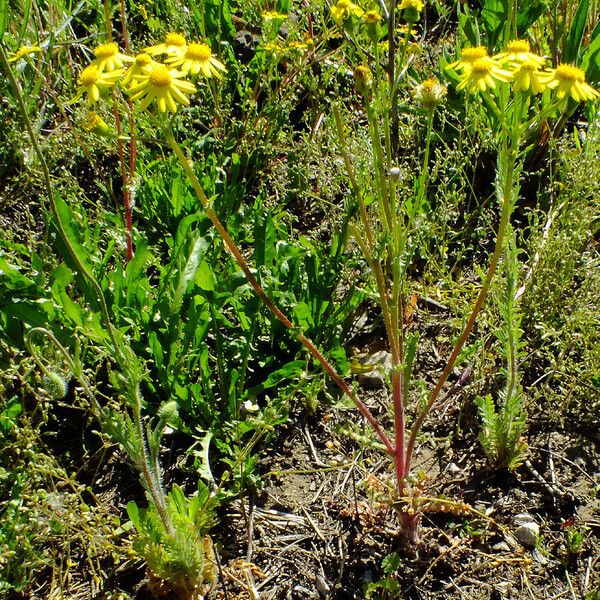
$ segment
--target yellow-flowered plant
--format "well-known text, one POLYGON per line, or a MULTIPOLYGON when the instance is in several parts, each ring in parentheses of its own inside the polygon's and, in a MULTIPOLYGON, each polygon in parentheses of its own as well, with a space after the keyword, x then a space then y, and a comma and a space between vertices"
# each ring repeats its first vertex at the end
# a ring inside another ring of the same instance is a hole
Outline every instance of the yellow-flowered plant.
POLYGON ((110 43, 103 44, 95 48, 94 53, 96 58, 93 64, 97 67, 99 72, 101 73, 105 71, 110 72, 124 68, 125 63, 135 62, 133 58, 123 54, 120 52, 117 44, 113 42, 110 43))
POLYGON ((158 56, 156 55, 166 54, 170 56, 184 55, 187 44, 184 36, 178 33, 171 32, 166 36, 165 41, 159 44, 151 46, 145 49, 146 53, 152 56, 158 56))
POLYGON ((79 83, 81 87, 81 91, 87 92, 87 103, 90 105, 98 101, 101 95, 105 93, 119 81, 123 74, 123 69, 101 72, 96 64, 91 64, 83 70, 79 76, 79 83))
POLYGON ((488 55, 486 48, 482 46, 464 49, 460 58, 447 66, 461 74, 461 79, 457 86, 457 90, 465 90, 476 93, 495 89, 497 81, 514 82, 514 91, 528 93, 535 95, 540 94, 548 88, 554 90, 557 99, 571 98, 577 102, 594 100, 600 98, 600 93, 585 81, 585 74, 583 70, 573 65, 560 65, 554 69, 545 69, 546 59, 532 52, 529 43, 525 40, 514 40, 508 43, 506 50, 492 57, 488 55))
POLYGON ((15 62, 23 58, 27 58, 32 54, 41 53, 42 49, 37 45, 30 46, 24 45, 18 49, 16 53, 10 53, 9 55, 8 62, 15 62))
POLYGON ((355 4, 350 0, 338 0, 331 8, 331 15, 333 19, 338 25, 342 25, 353 15, 360 18, 364 13, 363 9, 359 6, 355 4))
POLYGON ((470 68, 466 69, 461 81, 457 86, 458 90, 466 89, 473 92, 482 91, 496 87, 496 81, 501 81, 508 82, 512 80, 513 73, 501 67, 501 64, 489 57, 485 57, 474 61, 470 66, 470 68))
POLYGON ((188 106, 190 101, 188 96, 196 92, 195 86, 191 83, 182 79, 186 74, 158 63, 146 74, 134 77, 135 84, 128 91, 131 101, 141 101, 139 109, 144 110, 155 100, 159 112, 163 113, 167 111, 176 112, 178 108, 178 104, 188 106))
POLYGON ((177 54, 166 59, 165 62, 174 67, 179 67, 182 72, 197 75, 201 72, 207 78, 213 77, 221 78, 222 74, 226 72, 225 66, 216 58, 212 54, 211 48, 206 43, 190 43, 186 48, 184 53, 177 54))
POLYGON ((591 101, 600 98, 600 93, 585 82, 585 75, 584 71, 577 67, 570 65, 561 65, 550 72, 550 77, 547 83, 548 87, 556 90, 556 94, 559 99, 569 96, 578 102, 585 101, 591 101))
MULTIPOLYGON (((128 93, 130 100, 139 104, 139 109, 144 110, 154 104, 159 113, 176 112, 179 106, 189 106, 190 96, 197 91, 195 86, 185 78, 189 75, 220 78, 228 70, 213 54, 209 44, 198 42, 188 43, 182 34, 170 32, 163 42, 149 47, 142 52, 132 57, 120 52, 118 45, 113 42, 99 45, 94 50, 95 60, 80 73, 78 80, 80 88, 78 96, 86 93, 88 106, 94 104, 110 89, 119 84, 128 93), (166 55, 163 63, 156 57, 166 55)), ((97 134, 101 130, 90 121, 83 129, 97 134)), ((23 55, 27 54, 23 49, 23 55)))

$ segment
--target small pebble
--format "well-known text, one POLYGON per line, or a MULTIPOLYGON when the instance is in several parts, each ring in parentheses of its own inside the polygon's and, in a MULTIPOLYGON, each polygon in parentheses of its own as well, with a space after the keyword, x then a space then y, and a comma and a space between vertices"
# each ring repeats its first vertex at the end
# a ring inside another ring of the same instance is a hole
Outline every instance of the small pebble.
POLYGON ((530 548, 534 548, 538 542, 539 536, 539 526, 533 523, 532 524, 522 525, 518 527, 515 531, 515 537, 524 545, 530 548))
POLYGON ((510 552, 510 547, 504 540, 493 545, 491 548, 497 552, 510 552))
POLYGON ((455 463, 452 462, 447 465, 446 470, 450 475, 457 475, 461 472, 461 468, 455 463))

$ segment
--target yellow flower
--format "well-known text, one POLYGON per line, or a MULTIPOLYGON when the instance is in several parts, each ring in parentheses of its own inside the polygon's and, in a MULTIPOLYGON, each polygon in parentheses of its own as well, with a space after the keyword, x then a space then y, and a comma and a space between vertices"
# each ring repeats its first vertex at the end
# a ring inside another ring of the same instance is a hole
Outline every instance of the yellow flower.
POLYGON ((420 14, 424 7, 424 2, 421 0, 402 0, 398 10, 404 10, 404 18, 409 21, 413 22, 417 20, 420 14))
POLYGON ((89 133, 93 133, 100 136, 110 136, 110 129, 106 122, 95 112, 90 112, 82 125, 83 130, 89 133))
POLYGON ((186 39, 180 34, 171 32, 166 37, 164 42, 145 49, 145 53, 154 56, 162 54, 166 54, 170 56, 180 56, 184 54, 186 49, 186 39))
POLYGON ((79 84, 87 94, 88 98, 87 102, 89 106, 100 99, 101 92, 105 92, 117 82, 123 74, 123 70, 119 69, 109 72, 100 72, 96 64, 92 64, 85 68, 79 76, 79 84))
POLYGON ((282 55, 285 53, 285 49, 280 43, 274 42, 276 43, 265 43, 263 47, 266 52, 272 55, 282 55))
POLYGON ((460 59, 447 65, 448 68, 453 68, 457 71, 467 72, 471 70, 475 61, 488 58, 487 49, 483 45, 478 47, 471 47, 463 49, 460 59))
POLYGON ((557 97, 560 99, 568 95, 578 102, 583 101, 594 100, 600 97, 600 93, 585 82, 585 74, 583 70, 571 65, 560 65, 555 69, 550 72, 550 77, 547 84, 550 89, 557 88, 557 97))
POLYGON ((16 53, 11 53, 9 59, 8 57, 8 62, 14 62, 21 59, 26 57, 34 53, 39 53, 43 50, 37 45, 31 46, 21 46, 16 53))
POLYGON ((542 71, 539 63, 532 60, 525 60, 518 64, 513 72, 514 84, 514 88, 515 92, 531 90, 531 93, 536 94, 543 92, 547 85, 549 78, 553 75, 542 71))
POLYGON ((545 59, 537 54, 531 52, 530 45, 527 40, 514 40, 508 43, 506 51, 500 53, 492 57, 503 64, 510 63, 522 63, 527 62, 536 64, 542 67, 545 65, 545 59))
POLYGON ((277 12, 279 11, 266 11, 266 12, 262 14, 262 18, 266 21, 277 20, 282 20, 286 19, 289 15, 282 13, 277 12))
POLYGON ((113 42, 97 46, 94 51, 96 59, 93 63, 97 66, 99 73, 104 71, 111 72, 123 68, 125 62, 133 62, 134 59, 126 55, 120 53, 117 43, 111 43, 113 42))
POLYGON ((132 101, 142 100, 139 109, 145 110, 155 99, 159 112, 163 113, 167 111, 176 112, 178 108, 178 103, 188 107, 190 102, 186 94, 192 94, 196 92, 195 86, 189 82, 180 79, 185 74, 176 70, 170 70, 165 65, 157 64, 146 74, 136 77, 137 84, 130 88, 128 92, 132 101))
POLYGON ((375 25, 381 21, 382 17, 380 13, 375 10, 368 10, 362 15, 362 19, 365 24, 370 25, 375 25))
POLYGON ((419 101, 422 106, 430 110, 434 108, 442 102, 447 93, 447 88, 435 79, 427 79, 415 88, 414 93, 415 98, 419 101))
POLYGON ((397 26, 396 30, 398 34, 405 37, 409 36, 411 37, 415 37, 418 35, 418 31, 414 28, 410 28, 406 25, 402 25, 398 27, 397 26))
POLYGON ((126 70, 122 83, 126 86, 130 84, 137 76, 148 74, 151 69, 157 64, 149 54, 145 53, 141 53, 135 56, 134 63, 126 70))
POLYGON ((212 52, 209 46, 203 43, 192 43, 187 46, 185 53, 178 56, 169 57, 165 62, 174 67, 179 67, 183 73, 190 73, 197 76, 201 71, 205 77, 209 78, 214 76, 220 79, 223 73, 228 71, 225 67, 219 60, 212 56, 212 52))
POLYGON ((365 13, 360 7, 349 0, 338 0, 336 4, 331 7, 331 14, 333 19, 338 25, 342 25, 352 14, 359 18, 365 13))
POLYGON ((495 88, 495 80, 507 82, 511 81, 512 77, 512 73, 501 68, 500 64, 488 57, 485 57, 474 61, 469 70, 466 70, 461 81, 457 86, 457 90, 467 89, 472 92, 485 91, 489 88, 495 88))

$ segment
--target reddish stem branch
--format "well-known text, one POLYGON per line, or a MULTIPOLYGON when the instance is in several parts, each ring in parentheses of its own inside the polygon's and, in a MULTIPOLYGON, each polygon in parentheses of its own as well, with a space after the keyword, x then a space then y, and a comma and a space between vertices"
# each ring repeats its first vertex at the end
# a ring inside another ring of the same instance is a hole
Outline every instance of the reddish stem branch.
POLYGON ((394 457, 396 451, 382 427, 367 407, 358 397, 316 346, 302 333, 297 332, 297 329, 290 319, 268 298, 264 290, 252 273, 242 254, 215 212, 205 194, 203 189, 190 164, 170 131, 166 131, 166 140, 178 159, 193 186, 197 196, 215 228, 257 295, 269 310, 288 330, 296 332, 297 338, 308 351, 319 363, 337 385, 355 404, 363 416, 373 428, 388 452, 394 457))

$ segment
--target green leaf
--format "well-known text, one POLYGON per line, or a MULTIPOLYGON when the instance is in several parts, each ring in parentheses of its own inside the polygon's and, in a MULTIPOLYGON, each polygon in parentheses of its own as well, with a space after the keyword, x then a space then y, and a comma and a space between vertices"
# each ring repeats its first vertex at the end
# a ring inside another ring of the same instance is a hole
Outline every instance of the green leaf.
POLYGON ((581 67, 586 73, 587 80, 593 85, 600 82, 600 23, 598 23, 594 30, 590 39, 590 42, 583 55, 581 67))
POLYGON ((382 562, 382 568, 384 572, 387 576, 391 575, 396 572, 400 565, 400 559, 399 555, 395 552, 393 552, 385 557, 382 562))
POLYGON ((511 0, 486 0, 481 13, 481 18, 486 32, 487 44, 490 50, 494 49, 501 38, 500 34, 504 27, 508 16, 508 2, 511 0))
POLYGON ((199 264, 202 254, 208 246, 208 242, 204 238, 198 237, 194 242, 190 251, 184 268, 182 272, 170 306, 170 315, 175 316, 180 313, 186 291, 188 284, 194 277, 199 264))
POLYGON ((264 382, 246 391, 243 398, 251 398, 256 396, 266 390, 278 386, 283 381, 285 380, 299 377, 304 370, 306 364, 305 361, 299 360, 290 362, 270 374, 264 382))
POLYGON ((566 64, 569 63, 576 63, 583 38, 589 7, 589 0, 581 0, 575 14, 569 31, 565 39, 562 54, 562 62, 566 64))
MULTIPOLYGON (((74 226, 76 219, 74 213, 60 195, 56 193, 55 198, 55 202, 60 223, 70 241, 71 246, 79 260, 91 275, 93 272, 89 259, 89 255, 86 250, 82 247, 79 237, 74 226)), ((73 260, 71 254, 61 240, 57 241, 64 259, 69 264, 73 265, 73 260)), ((79 224, 75 226, 79 230, 79 224)))
POLYGON ((532 1, 534 2, 529 2, 518 11, 516 19, 517 29, 517 34, 520 39, 525 37, 529 29, 546 10, 546 6, 544 2, 538 1, 532 1))
POLYGON ((139 511, 137 504, 133 501, 129 501, 126 507, 128 515, 130 519, 135 526, 138 531, 142 529, 142 524, 139 511))
POLYGON ((3 37, 7 27, 8 21, 8 0, 0 0, 0 38, 3 37))
POLYGON ((209 291, 214 291, 217 282, 216 277, 210 265, 206 260, 202 260, 200 263, 195 275, 195 282, 202 290, 209 291))
POLYGON ((264 213, 259 215, 255 222, 254 233, 254 255, 256 267, 269 267, 272 265, 276 255, 275 244, 276 239, 275 234, 275 228, 273 220, 269 213, 264 213))
POLYGON ((460 2, 457 7, 459 24, 459 28, 468 42, 472 46, 480 46, 480 33, 478 27, 478 21, 471 13, 466 3, 461 7, 460 2))

